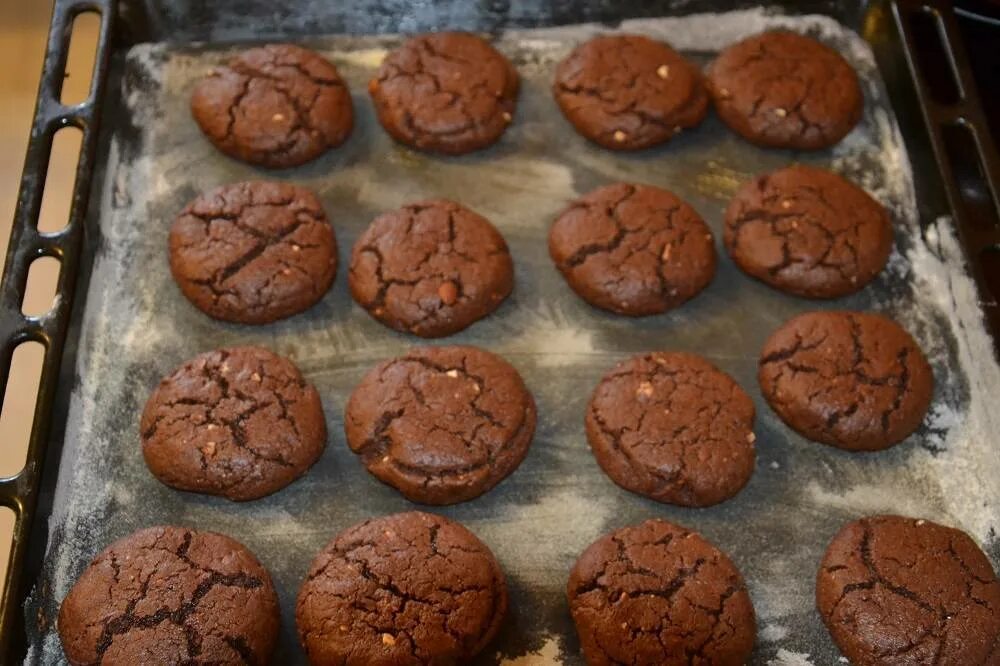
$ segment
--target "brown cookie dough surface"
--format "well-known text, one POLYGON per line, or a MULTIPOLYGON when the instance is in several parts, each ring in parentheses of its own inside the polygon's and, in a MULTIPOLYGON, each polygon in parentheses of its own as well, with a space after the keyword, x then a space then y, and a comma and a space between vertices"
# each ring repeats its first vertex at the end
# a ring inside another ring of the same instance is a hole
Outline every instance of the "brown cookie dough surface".
POLYGON ((933 391, 933 373, 923 353, 911 336, 895 322, 879 315, 840 311, 821 311, 800 315, 788 321, 772 334, 762 350, 758 378, 763 395, 785 423, 807 438, 843 449, 870 451, 884 449, 903 440, 919 426, 930 404, 933 391))
POLYGON ((535 402, 516 370, 500 357, 475 347, 419 347, 402 356, 379 364, 367 374, 349 398, 345 414, 345 431, 348 444, 374 476, 395 488, 412 501, 430 504, 450 504, 469 500, 489 490, 514 471, 526 455, 536 424, 535 402))
POLYGON ((707 69, 707 84, 718 114, 731 129, 750 141, 761 146, 800 149, 822 149, 838 143, 861 120, 864 101, 857 75, 852 67, 839 53, 811 38, 785 31, 775 31, 752 36, 726 48, 707 69))
POLYGON ((432 200, 411 204, 376 218, 360 237, 353 248, 349 273, 350 288, 355 301, 379 321, 395 329, 425 337, 447 336, 463 329, 494 311, 513 289, 513 263, 506 243, 500 233, 488 220, 455 202, 444 200, 432 200))
POLYGON ((295 616, 300 639, 311 664, 380 664, 402 666, 464 664, 485 648, 495 636, 506 614, 508 599, 504 574, 490 550, 462 525, 439 516, 418 512, 407 512, 369 520, 342 531, 317 556, 299 593, 295 616))
POLYGON ((708 506, 730 498, 745 486, 753 471, 755 460, 753 425, 754 407, 749 397, 731 378, 698 355, 674 352, 647 354, 633 357, 619 364, 600 381, 591 398, 585 418, 587 438, 602 469, 621 487, 659 501, 686 506, 708 506))
POLYGON ((797 164, 757 177, 739 190, 728 207, 725 217, 724 243, 735 263, 746 273, 778 289, 796 295, 815 298, 833 298, 853 293, 871 281, 884 268, 892 248, 893 233, 891 221, 885 208, 860 188, 832 172, 797 164))
POLYGON ((512 120, 519 86, 518 74, 508 59, 477 35, 459 32, 439 32, 412 37, 387 56, 368 86, 379 121, 387 132, 398 141, 417 149, 446 154, 461 154, 487 147, 498 140, 512 120))
POLYGON ((665 142, 684 129, 698 125, 707 113, 708 97, 699 70, 667 45, 639 35, 600 35, 576 47, 557 67, 553 89, 555 98, 565 116, 583 136, 604 147, 619 150, 641 149, 665 142))
POLYGON ((638 666, 686 666, 690 664, 711 664, 715 666, 741 666, 748 662, 754 643, 756 626, 754 610, 742 576, 727 556, 698 534, 668 522, 655 519, 602 536, 581 555, 571 572, 566 592, 586 663, 592 666, 627 664, 638 666))
POLYGON ((223 153, 248 163, 272 168, 293 167, 309 161, 345 141, 353 128, 353 111, 350 93, 334 65, 313 51, 290 44, 277 44, 249 49, 233 57, 226 65, 216 68, 197 84, 191 98, 192 115, 208 139, 223 153))
POLYGON ((692 298, 711 282, 716 270, 716 255, 711 231, 693 208, 672 193, 652 186, 618 183, 599 188, 571 203, 554 222, 549 234, 549 253, 556 265, 573 290, 591 305, 620 314, 635 316, 662 313, 692 298))
POLYGON ((59 609, 58 631, 67 660, 74 666, 98 664, 105 666, 176 664, 231 666, 268 664, 277 639, 280 619, 278 599, 267 571, 246 547, 225 535, 179 527, 165 526, 143 529, 109 545, 85 568, 59 609))
POLYGON ((306 310, 321 299, 333 282, 337 266, 337 246, 333 230, 318 199, 307 189, 286 183, 250 181, 220 187, 203 194, 187 205, 172 225, 169 236, 169 256, 171 272, 182 292, 196 307, 216 319, 247 324, 268 323, 306 310))
POLYGON ((326 446, 326 428, 320 397, 291 361, 258 347, 234 347, 201 354, 181 366, 161 381, 146 403, 140 423, 143 456, 149 469, 161 482, 178 489, 223 496, 233 500, 253 500, 279 490, 303 474, 316 461, 326 446))
POLYGON ((863 518, 846 524, 830 543, 817 573, 816 596, 818 610, 838 647, 853 665, 887 665, 994 666, 1000 663, 1000 585, 987 557, 966 533, 928 521, 889 515, 863 518))

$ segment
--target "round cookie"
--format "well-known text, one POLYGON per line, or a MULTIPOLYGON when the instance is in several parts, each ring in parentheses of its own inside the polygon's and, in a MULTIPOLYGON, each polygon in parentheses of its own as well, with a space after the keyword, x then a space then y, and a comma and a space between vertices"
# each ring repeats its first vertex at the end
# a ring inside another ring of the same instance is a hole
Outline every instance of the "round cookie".
POLYGON ((409 501, 441 505, 466 501, 487 492, 516 469, 526 455, 536 424, 535 402, 516 370, 500 357, 475 347, 417 347, 404 356, 382 362, 366 375, 350 397, 345 410, 345 432, 348 445, 375 477, 399 490, 409 501))
POLYGON ((268 572, 245 546, 228 537, 217 533, 161 525, 141 530, 110 544, 86 567, 61 604, 57 627, 66 658, 71 665, 131 666, 137 664, 247 664, 262 666, 269 663, 279 632, 279 602, 268 572))
POLYGON ((513 289, 513 264, 506 242, 494 226, 485 218, 452 201, 431 200, 412 204, 377 217, 360 237, 353 248, 349 272, 350 290, 356 302, 382 323, 395 329, 425 337, 447 336, 463 329, 494 311, 513 289))
POLYGON ((754 408, 752 401, 737 383, 706 360, 694 354, 673 352, 638 355, 620 363, 602 379, 594 391, 587 409, 585 420, 587 438, 598 463, 615 483, 626 489, 662 502, 697 507, 716 504, 735 495, 748 481, 754 469, 755 457, 753 426, 754 408))
POLYGON ((816 596, 818 610, 838 647, 852 664, 937 664, 941 666, 1000 665, 1000 585, 987 557, 966 533, 928 521, 889 515, 868 517, 846 524, 830 543, 817 573, 816 596))
POLYGON ((234 500, 253 500, 277 491, 303 474, 320 456, 326 445, 326 427, 320 399, 314 387, 306 382, 292 362, 259 347, 235 347, 203 353, 187 362, 161 381, 146 403, 140 422, 143 455, 151 473, 168 486, 183 490, 221 496, 234 500))
POLYGON ((920 425, 931 401, 933 390, 933 373, 923 353, 911 336, 894 321, 878 315, 839 311, 821 311, 803 314, 788 321, 770 336, 761 353, 758 377, 763 396, 785 423, 807 438, 847 450, 870 451, 885 449, 904 439, 920 425))
POLYGON ((852 130, 862 117, 864 100, 856 72, 839 53, 815 40, 792 32, 776 31, 752 36, 726 48, 707 69, 707 84, 719 116, 734 131, 759 146, 810 150, 826 148, 837 143, 852 130))
POLYGON ((856 292, 868 283, 884 268, 892 248, 893 236, 892 224, 885 208, 860 188, 830 171, 802 165, 795 165, 762 175, 744 185, 733 198, 725 214, 724 244, 735 263, 747 274, 787 293, 814 298, 834 298, 856 292))
POLYGON ((568 600, 586 663, 592 666, 631 664, 638 666, 679 666, 693 663, 720 666, 741 666, 749 661, 755 638, 756 626, 754 610, 743 578, 728 557, 696 533, 663 520, 653 519, 603 536, 586 549, 572 569, 567 587, 568 600))
POLYGON ((506 614, 508 598, 504 574, 490 550, 462 525, 439 516, 418 512, 406 512, 369 520, 342 531, 317 555, 299 592, 296 610, 298 632, 310 664, 390 664, 403 666, 467 663, 493 640, 506 614))
POLYGON ((380 124, 396 140, 417 149, 446 154, 462 154, 484 148, 496 142, 510 123, 515 109, 519 85, 518 74, 512 64, 486 41, 476 35, 460 32, 439 32, 412 37, 387 56, 368 86, 380 124))
POLYGON ((337 266, 337 246, 334 232, 316 195, 304 188, 280 182, 251 181, 222 186, 201 195, 187 205, 173 224, 169 236, 169 256, 171 272, 182 292, 195 306, 213 318, 233 322, 252 324, 268 323, 306 310, 321 299, 333 282, 337 266))
POLYGON ((662 313, 692 298, 711 282, 716 270, 716 254, 711 231, 693 208, 672 193, 652 186, 618 183, 599 188, 574 201, 558 217, 550 230, 548 241, 550 256, 573 290, 591 305, 620 314, 638 316, 662 313))
POLYGON ((350 93, 334 65, 313 51, 289 43, 253 48, 236 55, 224 66, 216 68, 196 85, 191 98, 191 114, 207 138, 223 153, 248 163, 271 168, 293 167, 309 161, 345 141, 353 128, 353 111, 350 93))
POLYGON ((599 35, 578 46, 557 66, 552 92, 563 113, 581 135, 602 146, 616 150, 636 150, 663 143, 684 129, 698 125, 707 114, 708 98, 700 71, 666 44, 638 35, 599 35))

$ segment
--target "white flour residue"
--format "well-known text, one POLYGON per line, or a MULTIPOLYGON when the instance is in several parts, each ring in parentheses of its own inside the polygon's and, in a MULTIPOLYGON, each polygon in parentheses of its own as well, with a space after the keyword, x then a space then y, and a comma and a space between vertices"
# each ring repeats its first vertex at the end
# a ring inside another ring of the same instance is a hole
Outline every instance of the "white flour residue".
POLYGON ((815 666, 810 659, 810 654, 790 651, 782 648, 778 650, 775 656, 767 662, 769 666, 815 666))
POLYGON ((777 642, 786 638, 789 634, 789 629, 781 624, 773 623, 767 623, 760 632, 759 636, 762 641, 767 642, 777 642))
POLYGON ((540 649, 525 655, 516 658, 503 660, 500 666, 542 666, 560 663, 559 656, 559 648, 558 641, 555 637, 549 636, 543 636, 544 644, 540 649))

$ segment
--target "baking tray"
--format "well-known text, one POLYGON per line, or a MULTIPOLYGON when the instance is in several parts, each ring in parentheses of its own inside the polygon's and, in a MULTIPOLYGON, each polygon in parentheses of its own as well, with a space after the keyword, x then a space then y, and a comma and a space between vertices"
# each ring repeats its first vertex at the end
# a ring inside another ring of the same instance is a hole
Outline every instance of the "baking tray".
MULTIPOLYGON (((394 145, 375 123, 364 85, 395 36, 300 38, 335 61, 354 92, 358 124, 347 145, 302 168, 265 173, 221 156, 200 136, 187 111, 191 83, 237 47, 218 40, 245 37, 226 22, 202 35, 198 15, 182 38, 211 37, 211 44, 156 43, 118 49, 112 62, 87 228, 91 245, 83 255, 79 316, 69 337, 74 365, 68 400, 59 473, 45 472, 55 494, 50 508, 44 495, 33 546, 39 556, 24 567, 27 663, 61 663, 54 622, 59 601, 87 562, 106 543, 139 527, 166 522, 225 532, 246 543, 273 573, 283 605, 283 632, 275 663, 302 663, 293 622, 294 597, 311 558, 335 532, 363 518, 415 507, 368 475, 343 443, 341 416, 349 392, 369 367, 420 342, 379 326, 349 300, 343 268, 331 293, 311 312, 274 325, 255 328, 217 323, 195 311, 172 285, 166 263, 166 233, 175 214, 196 192, 223 183, 264 176, 298 182, 318 191, 337 231, 343 257, 375 213, 430 195, 456 198, 493 220, 511 244, 516 266, 515 294, 494 315, 446 342, 477 344, 501 353, 520 370, 539 403, 540 427, 526 461, 504 484, 476 501, 437 510, 468 525, 492 547, 509 575, 512 615, 481 663, 581 663, 562 593, 568 569, 588 543, 610 529, 658 515, 696 528, 729 553, 747 577, 760 622, 754 664, 837 664, 838 655, 813 608, 813 573, 826 543, 842 522, 870 512, 893 511, 959 524, 982 543, 996 566, 1000 556, 995 524, 1000 487, 990 435, 1000 427, 988 399, 1000 382, 976 291, 940 190, 926 144, 908 152, 896 119, 906 128, 906 90, 898 85, 908 69, 892 5, 876 3, 861 14, 842 7, 835 18, 757 9, 705 15, 712 3, 680 3, 683 16, 601 25, 532 29, 503 27, 550 22, 536 19, 486 25, 475 21, 476 12, 445 15, 447 26, 491 29, 522 75, 524 85, 515 123, 496 148, 464 158, 434 158, 394 145), (690 201, 720 237, 722 208, 740 181, 793 160, 832 166, 863 185, 891 209, 897 227, 897 246, 886 272, 863 293, 830 304, 785 297, 743 276, 723 257, 716 280, 700 297, 670 314, 637 320, 597 312, 572 296, 547 257, 545 238, 551 220, 568 200, 602 183, 623 179, 665 186, 690 201), (699 63, 746 34, 779 25, 807 31, 838 47, 862 74, 867 101, 863 125, 832 151, 811 154, 759 150, 736 138, 714 117, 662 148, 622 156, 589 145, 561 118, 548 91, 554 62, 593 31, 627 30, 666 39, 699 63), (145 399, 160 377, 188 357, 215 346, 258 343, 294 358, 322 395, 331 434, 327 453, 303 479, 268 499, 242 504, 173 491, 157 483, 142 464, 136 421, 145 399), (699 351, 736 378, 758 404, 759 464, 750 485, 734 499, 711 509, 693 510, 661 505, 619 490, 600 472, 586 445, 581 418, 590 389, 611 365, 630 354, 654 348, 699 351), (807 442, 784 427, 760 398, 755 379, 757 354, 768 333, 792 315, 819 307, 870 309, 896 316, 925 347, 939 382, 926 424, 907 443, 886 452, 861 457, 807 442), (843 26, 861 27, 870 43, 843 26)), ((404 29, 441 27, 436 14, 404 29)))

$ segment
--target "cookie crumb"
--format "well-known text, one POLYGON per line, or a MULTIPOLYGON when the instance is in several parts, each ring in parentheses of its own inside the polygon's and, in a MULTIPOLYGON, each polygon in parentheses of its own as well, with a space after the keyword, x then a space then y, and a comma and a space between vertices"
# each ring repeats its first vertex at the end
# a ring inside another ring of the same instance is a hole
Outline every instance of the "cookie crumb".
POLYGON ((439 285, 438 294, 442 302, 446 305, 451 305, 456 302, 458 294, 457 286, 453 283, 455 282, 447 281, 439 285))
POLYGON ((280 113, 276 113, 272 116, 271 120, 274 122, 279 122, 283 121, 286 117, 282 114, 280 113))
POLYGON ((215 454, 217 443, 213 441, 209 441, 202 445, 199 449, 203 454, 210 457, 215 454))
POLYGON ((291 247, 292 251, 294 252, 298 252, 302 249, 301 248, 298 244, 292 244, 291 247))
POLYGON ((780 464, 776 461, 772 461, 769 465, 771 469, 776 470, 780 468, 780 464))
POLYGON ((613 135, 613 138, 616 142, 621 143, 625 141, 629 137, 626 133, 620 130, 616 130, 613 135))
POLYGON ((383 633, 381 637, 383 644, 391 646, 395 645, 396 640, 393 636, 387 633, 383 633))
POLYGON ((783 209, 787 209, 791 207, 792 203, 791 201, 786 199, 781 202, 781 206, 783 209))
POLYGON ((260 374, 256 372, 252 373, 251 378, 253 381, 258 382, 258 383, 262 381, 262 378, 260 374))
POLYGON ((723 98, 728 98, 731 94, 729 90, 725 88, 720 88, 718 91, 719 96, 723 98))
POLYGON ((636 395, 639 396, 650 397, 653 393, 653 387, 651 383, 645 381, 640 383, 636 391, 636 395))
POLYGON ((751 433, 748 433, 746 438, 748 443, 753 444, 756 440, 756 436, 753 432, 749 432, 751 433))
POLYGON ((348 628, 346 625, 340 625, 339 627, 340 631, 345 632, 349 629, 348 628))
POLYGON ((671 253, 672 249, 672 245, 667 244, 664 247, 661 257, 664 262, 666 262, 670 260, 671 253))
POLYGON ((783 118, 787 116, 787 111, 783 108, 779 108, 774 109, 774 114, 780 118, 783 118))
POLYGON ((925 524, 926 522, 925 520, 921 519, 920 519, 915 522, 916 526, 921 526, 925 524))
POLYGON ((459 373, 457 369, 449 369, 445 374, 449 377, 453 378, 457 378, 459 375, 459 373))
POLYGON ((664 64, 659 67, 656 71, 658 77, 664 80, 668 78, 669 74, 669 69, 668 65, 664 64))
POLYGON ((512 120, 512 115, 508 112, 503 112, 502 114, 502 118, 505 122, 510 123, 512 120))

